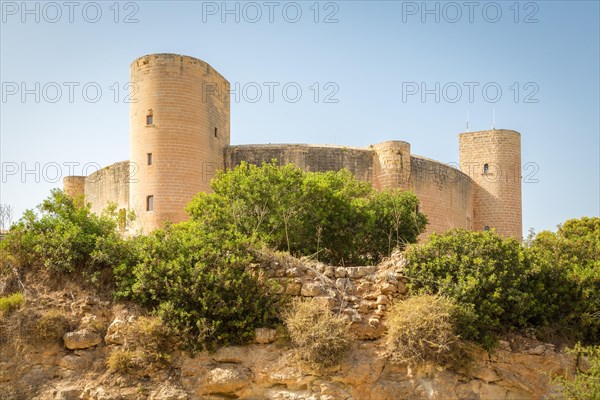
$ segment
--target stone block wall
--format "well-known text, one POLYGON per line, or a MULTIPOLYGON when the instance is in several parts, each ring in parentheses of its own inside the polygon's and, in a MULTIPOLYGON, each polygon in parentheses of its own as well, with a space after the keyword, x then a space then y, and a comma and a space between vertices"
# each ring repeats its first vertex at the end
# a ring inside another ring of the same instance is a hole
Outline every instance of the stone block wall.
POLYGON ((445 164, 423 157, 412 155, 411 160, 411 172, 409 188, 417 195, 420 201, 420 211, 426 215, 429 222, 422 237, 434 232, 439 233, 455 228, 472 229, 473 211, 473 185, 471 180, 468 176, 457 169, 445 164))
POLYGON ((85 201, 91 203, 91 211, 99 215, 110 203, 116 203, 118 209, 129 209, 130 184, 135 185, 135 177, 130 170, 130 165, 129 161, 122 161, 108 166, 91 174, 85 178, 84 188, 85 196, 85 201))

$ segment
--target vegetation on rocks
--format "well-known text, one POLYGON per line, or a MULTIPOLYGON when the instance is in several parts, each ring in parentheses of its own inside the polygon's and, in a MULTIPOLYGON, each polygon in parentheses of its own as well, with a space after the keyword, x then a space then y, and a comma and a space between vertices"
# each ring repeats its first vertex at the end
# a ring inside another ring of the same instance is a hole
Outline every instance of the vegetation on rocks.
POLYGON ((386 337, 386 351, 393 362, 415 366, 423 362, 433 362, 441 364, 452 362, 461 356, 460 338, 457 334, 457 323, 461 322, 460 310, 452 300, 446 297, 427 295, 415 295, 404 301, 397 302, 390 311, 388 322, 388 331, 386 337))
MULTIPOLYGON (((571 344, 579 340, 585 345, 598 344, 600 333, 600 218, 585 218, 567 221, 555 232, 541 232, 522 244, 490 232, 451 231, 440 235, 433 234, 424 243, 414 244, 426 225, 426 217, 418 212, 418 200, 411 192, 393 191, 376 192, 367 184, 354 179, 349 172, 307 173, 291 165, 279 167, 273 163, 260 166, 243 164, 233 170, 219 173, 212 183, 213 194, 200 193, 188 206, 191 221, 167 226, 146 235, 123 236, 127 214, 111 206, 101 215, 92 214, 89 206, 56 190, 35 211, 28 210, 0 243, 0 274, 2 294, 0 301, 0 342, 23 337, 22 332, 37 332, 37 337, 46 341, 59 340, 69 328, 69 320, 58 310, 26 314, 22 305, 28 277, 47 273, 57 285, 72 278, 109 292, 118 300, 133 301, 151 316, 138 319, 131 327, 131 340, 112 351, 107 364, 112 371, 126 372, 139 367, 166 365, 175 343, 194 352, 250 342, 259 327, 274 327, 284 321, 291 341, 303 362, 320 371, 340 362, 352 344, 348 326, 352 317, 329 308, 328 298, 285 304, 285 297, 273 293, 292 293, 308 297, 328 293, 320 285, 304 286, 292 281, 285 271, 272 270, 268 280, 260 271, 261 250, 265 247, 334 264, 323 268, 324 280, 343 279, 359 271, 353 266, 377 263, 397 249, 405 251, 406 262, 382 295, 355 305, 357 316, 361 307, 371 310, 382 333, 388 325, 387 351, 393 361, 411 364, 427 361, 447 363, 460 351, 460 340, 472 340, 490 349, 504 332, 532 331, 542 339, 562 338, 571 344), (399 285, 409 285, 411 297, 401 302, 399 285)), ((588 354, 592 368, 581 372, 582 382, 596 382, 597 348, 580 349, 588 354)), ((94 346, 102 341, 100 333, 94 332, 94 346)), ((579 388, 564 386, 577 395, 579 388)), ((594 392, 587 383, 582 383, 588 392, 594 392)), ((373 285, 368 281, 361 290, 373 285)))
POLYGON ((22 293, 17 292, 10 295, 6 297, 0 297, 0 317, 13 311, 19 308, 24 301, 24 297, 22 293))
POLYGON ((556 232, 542 232, 533 238, 524 246, 512 239, 503 238, 493 232, 473 232, 461 230, 454 230, 440 235, 434 234, 424 243, 412 246, 407 253, 408 262, 406 273, 411 280, 409 285, 413 293, 441 294, 453 298, 459 306, 469 313, 471 320, 469 324, 463 324, 460 333, 463 338, 475 340, 487 347, 493 346, 498 335, 510 331, 534 328, 541 337, 581 340, 588 343, 598 343, 600 329, 600 218, 583 218, 566 221, 556 232))
POLYGON ((335 314, 321 302, 313 299, 309 300, 297 300, 292 302, 290 307, 284 314, 284 320, 291 342, 297 350, 298 357, 309 366, 317 370, 322 370, 339 363, 349 350, 352 338, 349 329, 349 324, 346 318, 335 314))

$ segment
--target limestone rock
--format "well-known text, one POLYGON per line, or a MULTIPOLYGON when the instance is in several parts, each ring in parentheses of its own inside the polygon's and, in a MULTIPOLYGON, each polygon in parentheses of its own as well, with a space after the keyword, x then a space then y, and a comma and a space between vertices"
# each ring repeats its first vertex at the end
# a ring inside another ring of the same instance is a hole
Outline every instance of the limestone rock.
POLYGON ((271 343, 275 341, 277 335, 277 331, 275 329, 263 328, 257 328, 255 331, 255 342, 261 344, 266 344, 271 343))
POLYGON ((231 393, 250 384, 250 373, 246 368, 235 365, 224 365, 211 369, 208 373, 202 389, 203 392, 207 394, 216 393, 231 393))
POLYGON ((218 362, 223 363, 242 363, 247 356, 248 348, 246 347, 232 346, 227 347, 223 347, 217 350, 217 352, 213 355, 213 359, 218 362))
POLYGON ((322 284, 317 282, 309 282, 302 285, 301 294, 301 295, 305 297, 314 297, 322 295, 324 293, 324 289, 322 284))
POLYGON ((86 349, 97 345, 102 342, 102 339, 98 333, 86 328, 78 331, 66 333, 63 338, 65 345, 68 349, 86 349))
POLYGON ((120 319, 115 318, 107 328, 107 332, 104 339, 107 344, 116 344, 120 345, 124 344, 125 340, 125 331, 127 326, 126 322, 120 319))

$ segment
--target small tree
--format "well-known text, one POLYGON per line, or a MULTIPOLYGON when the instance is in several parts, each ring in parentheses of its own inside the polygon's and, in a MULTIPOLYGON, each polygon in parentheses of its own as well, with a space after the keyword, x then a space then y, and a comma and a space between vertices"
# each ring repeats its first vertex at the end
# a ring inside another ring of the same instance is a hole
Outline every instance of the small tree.
POLYGON ((355 263, 376 262, 390 254, 392 248, 416 241, 418 234, 423 230, 426 223, 425 217, 416 211, 418 200, 413 193, 396 191, 379 194, 366 182, 358 181, 348 170, 320 173, 307 173, 291 164, 279 168, 274 162, 260 166, 243 163, 230 171, 219 173, 212 182, 213 194, 200 193, 188 206, 187 210, 192 219, 201 223, 235 231, 257 243, 262 244, 297 255, 314 256, 323 261, 334 263, 355 263))

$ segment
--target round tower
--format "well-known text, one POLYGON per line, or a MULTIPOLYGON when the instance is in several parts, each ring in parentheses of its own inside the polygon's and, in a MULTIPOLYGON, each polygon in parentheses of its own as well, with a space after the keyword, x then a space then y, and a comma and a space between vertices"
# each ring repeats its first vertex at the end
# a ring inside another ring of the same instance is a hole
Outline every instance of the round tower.
POLYGON ((409 183, 411 162, 410 153, 410 144, 403 141, 387 141, 378 144, 372 145, 374 151, 373 168, 373 187, 378 190, 401 188, 399 189, 408 189, 409 183))
POLYGON ((223 168, 224 151, 230 142, 229 82, 208 64, 196 58, 174 54, 153 54, 138 58, 131 64, 130 143, 131 180, 130 185, 130 208, 136 212, 138 225, 146 232, 161 227, 168 222, 179 222, 186 219, 185 207, 197 192, 210 192, 210 181, 216 171, 223 168))
POLYGON ((522 240, 522 208, 521 185, 521 154, 520 133, 512 130, 487 130, 489 131, 469 132, 459 134, 459 147, 460 167, 463 172, 469 175, 475 184, 473 199, 473 230, 485 230, 494 229, 500 234, 522 240))
POLYGON ((77 198, 85 194, 85 182, 86 176, 67 176, 63 178, 63 189, 64 193, 72 198, 77 198))

